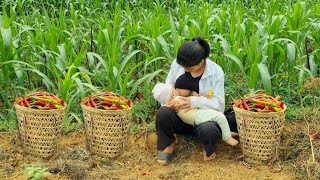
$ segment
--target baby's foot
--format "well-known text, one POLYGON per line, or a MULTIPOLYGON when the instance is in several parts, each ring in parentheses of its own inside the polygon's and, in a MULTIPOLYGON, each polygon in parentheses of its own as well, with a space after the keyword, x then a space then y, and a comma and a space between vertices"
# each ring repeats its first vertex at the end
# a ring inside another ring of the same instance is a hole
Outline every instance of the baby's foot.
POLYGON ((238 141, 235 139, 233 138, 231 138, 227 140, 224 140, 226 143, 232 146, 234 146, 238 144, 238 141))
POLYGON ((209 156, 208 157, 204 149, 203 150, 203 157, 204 161, 209 161, 216 158, 216 154, 214 153, 213 153, 209 156))

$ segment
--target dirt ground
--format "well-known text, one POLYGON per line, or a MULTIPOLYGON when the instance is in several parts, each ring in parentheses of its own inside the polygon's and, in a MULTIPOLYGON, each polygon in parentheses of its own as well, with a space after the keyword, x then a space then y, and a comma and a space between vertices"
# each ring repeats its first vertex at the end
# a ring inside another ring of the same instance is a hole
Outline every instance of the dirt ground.
MULTIPOLYGON (((186 141, 183 137, 179 137, 178 146, 174 158, 173 163, 167 166, 158 165, 155 159, 158 153, 156 150, 156 136, 155 132, 149 132, 142 130, 137 134, 130 134, 128 138, 128 142, 124 152, 115 160, 110 160, 103 162, 91 159, 89 152, 86 149, 85 131, 82 129, 76 132, 70 133, 61 137, 61 143, 57 157, 46 160, 35 158, 23 153, 22 144, 16 133, 8 132, 4 132, 0 133, 0 179, 6 179, 23 180, 29 177, 21 171, 32 164, 41 163, 43 168, 47 168, 50 173, 45 179, 54 180, 58 179, 62 180, 69 179, 75 180, 100 179, 187 179, 207 180, 209 179, 232 180, 246 179, 255 180, 279 180, 298 179, 292 169, 294 161, 285 162, 280 160, 283 170, 277 173, 271 172, 267 165, 255 165, 250 169, 244 166, 241 160, 237 159, 241 156, 241 150, 239 146, 233 147, 227 145, 223 142, 219 143, 216 148, 217 158, 209 162, 204 162, 200 153, 201 149, 200 145, 195 141, 186 141)), ((284 139, 288 136, 299 128, 296 123, 286 123, 283 134, 284 139)), ((282 159, 287 156, 291 149, 282 148, 281 155, 282 159)))

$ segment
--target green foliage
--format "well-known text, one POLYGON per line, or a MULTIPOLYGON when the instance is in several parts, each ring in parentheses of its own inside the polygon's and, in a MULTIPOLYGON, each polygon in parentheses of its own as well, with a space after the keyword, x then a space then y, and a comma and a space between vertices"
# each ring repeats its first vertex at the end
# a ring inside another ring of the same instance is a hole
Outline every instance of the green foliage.
POLYGON ((288 103, 286 113, 286 119, 291 120, 302 120, 304 119, 304 115, 301 111, 301 107, 296 105, 289 105, 288 103))
POLYGON ((16 97, 36 89, 42 89, 57 94, 67 102, 67 117, 64 123, 64 131, 68 132, 83 125, 81 111, 79 104, 81 99, 93 91, 102 90, 111 90, 133 100, 138 92, 143 94, 143 99, 135 104, 134 115, 135 120, 139 117, 149 122, 157 106, 150 96, 153 83, 164 81, 171 63, 174 58, 181 43, 199 35, 204 36, 210 44, 211 50, 210 58, 224 69, 226 76, 226 104, 251 91, 263 88, 267 93, 281 96, 287 104, 295 106, 308 106, 317 101, 319 96, 316 92, 311 96, 305 94, 306 90, 304 83, 308 77, 320 77, 320 57, 319 14, 320 6, 318 1, 287 1, 283 0, 253 1, 222 1, 218 0, 198 1, 181 0, 177 1, 124 1, 85 1, 81 0, 45 1, 26 0, 10 1, 1 1, 0 24, 0 87, 1 115, 1 128, 14 127, 16 122, 11 103, 16 97))
POLYGON ((138 102, 134 102, 133 107, 133 113, 132 122, 134 123, 143 124, 147 124, 153 121, 154 119, 154 118, 158 104, 156 100, 151 96, 149 96, 149 98, 146 97, 140 100, 142 101, 138 102))
POLYGON ((50 174, 48 171, 48 168, 44 168, 39 164, 31 164, 23 170, 21 171, 25 174, 27 174, 30 180, 39 180, 50 174))
POLYGON ((17 123, 15 113, 16 112, 12 109, 0 109, 0 131, 14 131, 17 127, 17 123))

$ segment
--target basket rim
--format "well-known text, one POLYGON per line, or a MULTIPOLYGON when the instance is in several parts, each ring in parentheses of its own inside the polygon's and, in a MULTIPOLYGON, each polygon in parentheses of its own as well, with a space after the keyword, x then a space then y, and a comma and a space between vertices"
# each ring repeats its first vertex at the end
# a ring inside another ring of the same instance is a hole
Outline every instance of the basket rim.
POLYGON ((284 109, 280 110, 282 111, 276 112, 260 112, 250 111, 245 109, 241 109, 235 106, 235 105, 231 106, 234 108, 232 109, 235 109, 239 111, 243 111, 252 113, 257 114, 276 114, 281 112, 285 112, 287 110, 287 106, 285 105, 284 104, 284 109))
POLYGON ((17 109, 18 108, 26 110, 34 110, 38 112, 50 112, 64 110, 66 108, 67 104, 65 102, 64 105, 62 108, 57 109, 45 110, 35 109, 28 107, 21 106, 15 102, 14 105, 15 108, 17 109))
POLYGON ((112 109, 114 110, 110 109, 106 110, 107 109, 98 109, 93 107, 87 106, 81 102, 80 104, 82 108, 92 109, 93 111, 93 109, 98 111, 105 112, 109 111, 112 112, 116 112, 125 111, 132 110, 132 104, 129 108, 125 109, 112 109))

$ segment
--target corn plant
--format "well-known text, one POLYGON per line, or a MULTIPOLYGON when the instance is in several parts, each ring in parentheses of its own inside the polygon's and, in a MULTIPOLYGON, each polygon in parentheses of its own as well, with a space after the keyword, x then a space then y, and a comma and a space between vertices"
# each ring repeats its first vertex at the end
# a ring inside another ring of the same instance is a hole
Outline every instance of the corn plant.
MULTIPOLYGON (((16 76, 15 74, 14 67, 9 64, 6 64, 7 61, 13 60, 17 57, 16 56, 18 49, 14 46, 15 40, 12 35, 14 30, 10 28, 11 24, 13 24, 13 19, 7 15, 6 10, 4 5, 2 8, 3 11, 3 15, 0 15, 0 30, 1 34, 0 39, 0 68, 2 72, 0 75, 0 81, 1 83, 0 88, 1 100, 5 102, 5 106, 9 108, 10 102, 10 97, 9 93, 13 88, 13 87, 17 85, 16 82, 12 81, 16 76)), ((17 72, 18 77, 19 76, 19 72, 17 72)))
MULTIPOLYGON (((21 95, 31 90, 42 89, 53 92, 66 100, 68 105, 68 117, 64 126, 68 132, 82 124, 79 103, 80 99, 92 91, 108 89, 134 99, 139 92, 146 100, 151 94, 152 87, 158 80, 163 82, 180 45, 195 36, 204 36, 210 44, 211 50, 210 58, 222 67, 226 75, 226 99, 230 100, 257 89, 263 89, 268 93, 281 95, 289 103, 302 105, 310 102, 303 99, 305 89, 304 85, 307 79, 319 77, 320 55, 320 40, 319 32, 320 6, 318 1, 288 1, 284 0, 252 1, 247 0, 241 1, 202 0, 193 2, 186 0, 127 1, 123 0, 115 1, 108 1, 98 0, 94 2, 81 0, 47 1, 24 0, 10 1, 1 1, 0 24, 0 100, 4 105, 0 115, 0 119, 13 119, 14 112, 11 103, 17 95, 21 95)), ((146 112, 137 110, 141 117, 147 117, 146 112)))

